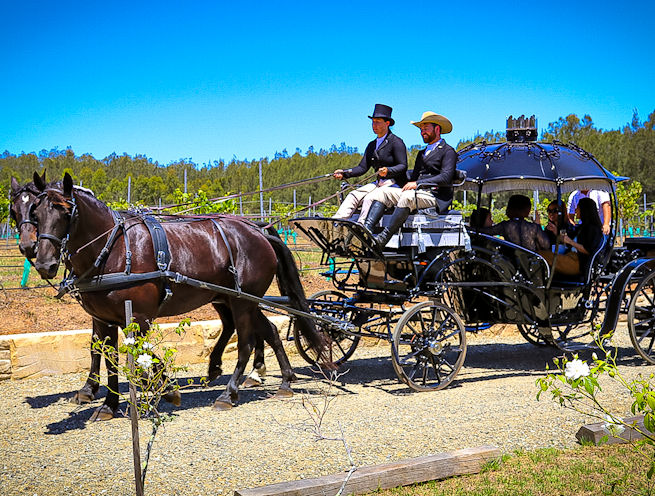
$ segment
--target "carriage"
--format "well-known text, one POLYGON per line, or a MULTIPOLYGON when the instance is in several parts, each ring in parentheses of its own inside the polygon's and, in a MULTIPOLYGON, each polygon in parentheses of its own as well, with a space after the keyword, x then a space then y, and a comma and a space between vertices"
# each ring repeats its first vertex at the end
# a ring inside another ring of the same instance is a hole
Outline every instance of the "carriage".
MULTIPOLYGON (((45 184, 45 175, 34 174, 34 182, 21 187, 12 179, 12 214, 21 232, 21 251, 34 258, 37 270, 46 279, 55 277, 62 259, 69 271, 60 285, 60 295, 71 292, 94 318, 94 333, 117 342, 117 328, 125 322, 124 300, 135 299, 140 326, 160 315, 175 315, 211 301, 224 321, 224 330, 210 357, 209 380, 221 374, 221 353, 235 329, 239 335, 240 358, 225 392, 214 402, 218 409, 230 408, 236 401, 239 381, 255 341, 255 365, 263 362, 263 341, 273 345, 284 376, 280 392, 289 395, 293 373, 276 332, 257 307, 282 310, 292 316, 295 342, 300 355, 309 363, 343 364, 352 356, 362 336, 389 340, 393 366, 400 380, 416 391, 440 390, 453 382, 466 357, 466 335, 499 323, 515 325, 531 344, 573 352, 592 348, 597 340, 611 337, 621 313, 627 314, 629 335, 636 350, 649 364, 655 361, 655 238, 630 238, 617 247, 615 225, 581 277, 561 279, 540 254, 469 227, 458 210, 441 214, 428 210, 412 215, 382 249, 367 229, 353 221, 314 217, 292 219, 291 225, 322 249, 322 260, 335 287, 304 300, 294 260, 279 237, 262 234, 254 225, 232 216, 164 217, 112 211, 89 192, 74 187, 67 173, 61 183, 45 184), (263 296, 276 270, 283 297, 263 296), (330 344, 326 358, 324 343, 330 344)), ((520 190, 544 192, 561 201, 562 194, 578 189, 606 190, 612 198, 612 220, 618 217, 616 186, 621 180, 602 167, 592 155, 573 144, 536 142, 536 128, 509 129, 506 143, 476 143, 459 152, 457 188, 475 194, 478 206, 508 192, 520 190)), ((87 382, 76 397, 80 402, 93 400, 98 390, 99 358, 92 353, 92 366, 87 382)), ((97 418, 111 418, 118 409, 117 376, 107 374, 112 385, 97 418)))
MULTIPOLYGON (((613 225, 610 234, 592 258, 588 268, 578 277, 563 278, 554 273, 542 255, 468 226, 459 210, 440 215, 428 209, 410 217, 382 250, 364 227, 352 221, 312 217, 294 219, 290 223, 322 250, 321 263, 328 268, 324 274, 333 280, 334 290, 320 292, 308 298, 313 314, 350 325, 321 325, 323 332, 330 334, 332 359, 339 365, 351 357, 362 337, 380 338, 390 341, 392 362, 399 379, 416 391, 439 390, 452 383, 466 358, 467 332, 476 332, 498 323, 515 325, 527 341, 537 346, 551 346, 571 353, 596 347, 595 341, 611 338, 621 313, 627 314, 629 335, 637 353, 648 362, 655 364, 655 238, 629 238, 617 247, 615 222, 618 212, 616 184, 626 178, 613 176, 590 154, 574 144, 536 142, 536 129, 525 126, 507 130, 507 142, 473 144, 460 151, 457 167, 460 181, 456 188, 472 192, 479 206, 486 200, 490 204, 494 196, 519 190, 543 192, 561 201, 562 195, 577 189, 604 190, 611 195, 613 225)), ((294 335, 300 355, 311 364, 316 360, 300 332, 294 335)))

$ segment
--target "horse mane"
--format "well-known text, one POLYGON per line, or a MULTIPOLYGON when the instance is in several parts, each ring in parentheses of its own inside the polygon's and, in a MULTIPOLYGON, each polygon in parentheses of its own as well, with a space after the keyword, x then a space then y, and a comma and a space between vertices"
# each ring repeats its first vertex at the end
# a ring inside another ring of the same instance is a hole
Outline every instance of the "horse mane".
POLYGON ((94 197, 96 197, 95 193, 91 189, 81 186, 76 186, 78 185, 72 187, 76 190, 78 191, 82 191, 87 193, 94 197))
POLYGON ((68 210, 70 207, 70 202, 63 195, 60 191, 53 189, 49 189, 44 192, 49 200, 53 205, 57 205, 63 207, 68 210))

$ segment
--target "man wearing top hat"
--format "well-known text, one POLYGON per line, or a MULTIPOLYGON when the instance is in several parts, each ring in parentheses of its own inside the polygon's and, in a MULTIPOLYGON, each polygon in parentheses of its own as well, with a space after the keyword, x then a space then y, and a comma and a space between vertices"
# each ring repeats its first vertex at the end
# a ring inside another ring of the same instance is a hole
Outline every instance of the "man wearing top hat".
POLYGON ((348 170, 337 169, 333 174, 336 179, 341 179, 362 176, 372 167, 377 173, 377 177, 375 181, 360 187, 349 193, 335 214, 333 218, 344 219, 350 218, 360 204, 361 212, 357 222, 364 224, 371 204, 369 197, 372 192, 390 188, 398 189, 405 184, 407 167, 407 151, 404 142, 390 131, 395 122, 391 116, 392 108, 382 104, 376 104, 373 114, 368 118, 372 119, 372 128, 377 137, 367 145, 364 155, 358 166, 348 170))
POLYGON ((423 113, 420 121, 410 123, 419 128, 423 140, 428 146, 419 152, 409 181, 401 188, 388 188, 374 192, 366 224, 373 226, 381 219, 385 208, 396 205, 389 225, 375 238, 380 246, 384 247, 391 237, 402 225, 409 215, 410 211, 422 208, 435 207, 440 214, 447 212, 453 199, 453 181, 455 174, 457 158, 457 152, 441 138, 441 134, 446 134, 452 131, 452 124, 447 118, 434 112, 428 111, 423 113))

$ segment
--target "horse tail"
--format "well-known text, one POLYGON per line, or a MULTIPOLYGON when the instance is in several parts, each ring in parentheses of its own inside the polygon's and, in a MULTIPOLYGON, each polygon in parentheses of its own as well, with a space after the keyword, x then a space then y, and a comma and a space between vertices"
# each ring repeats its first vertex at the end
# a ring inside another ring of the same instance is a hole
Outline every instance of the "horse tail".
MULTIPOLYGON (((278 285, 281 295, 289 297, 290 307, 309 313, 310 309, 300 279, 300 275, 291 251, 273 228, 269 228, 264 235, 274 249, 278 260, 277 275, 278 285)), ((333 367, 326 355, 327 339, 324 334, 318 331, 313 319, 306 317, 296 316, 295 324, 314 350, 319 358, 319 362, 328 367, 333 367)))

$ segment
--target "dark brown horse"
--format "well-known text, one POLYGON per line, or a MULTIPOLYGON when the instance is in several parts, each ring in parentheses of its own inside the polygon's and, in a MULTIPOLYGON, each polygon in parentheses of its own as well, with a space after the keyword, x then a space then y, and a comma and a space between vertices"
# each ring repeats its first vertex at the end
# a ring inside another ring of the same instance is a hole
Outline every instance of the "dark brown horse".
MULTIPOLYGON (((12 175, 11 179, 10 213, 10 217, 15 221, 19 234, 19 248, 22 254, 27 258, 31 260, 35 257, 37 238, 37 232, 36 223, 30 218, 29 211, 35 198, 40 192, 32 181, 22 186, 18 182, 12 175)), ((39 176, 41 183, 45 184, 46 180, 46 173, 44 169, 42 176, 39 176)))
MULTIPOLYGON (((79 298, 83 307, 93 318, 93 335, 116 348, 118 328, 125 322, 124 302, 132 299, 134 320, 143 329, 158 316, 177 315, 211 302, 220 314, 227 336, 236 328, 238 339, 238 362, 226 389, 215 402, 215 408, 222 409, 231 407, 238 400, 238 385, 255 343, 266 341, 273 349, 280 365, 283 381, 279 392, 291 394, 290 383, 295 377, 276 330, 254 302, 218 292, 209 288, 196 287, 156 274, 163 271, 157 266, 152 236, 142 217, 136 215, 121 217, 89 193, 74 188, 69 174, 64 175, 63 188, 48 188, 36 173, 33 181, 41 193, 33 203, 31 215, 39 227, 35 267, 43 278, 55 278, 61 256, 73 274, 80 278, 76 284, 88 283, 79 298), (109 287, 94 284, 111 274, 126 273, 126 237, 129 242, 132 275, 109 287), (121 229, 115 230, 119 217, 123 219, 121 229), (138 274, 155 274, 140 280, 138 274), (107 256, 100 256, 104 246, 107 256), (116 231, 115 239, 108 241, 116 231)), ((306 311, 307 306, 293 258, 283 242, 264 235, 249 223, 231 216, 221 218, 161 223, 171 252, 167 271, 226 288, 239 288, 245 293, 255 296, 263 296, 276 273, 293 307, 306 311)), ((118 379, 115 368, 108 363, 109 391, 104 403, 94 414, 94 419, 112 418, 118 407, 118 379)), ((324 341, 311 320, 300 318, 299 323, 319 354, 323 353, 324 341)), ((96 377, 90 378, 79 393, 95 395, 98 386, 96 377)), ((220 357, 214 350, 210 362, 210 376, 220 357)), ((91 370, 99 370, 99 356, 94 356, 91 370)))

